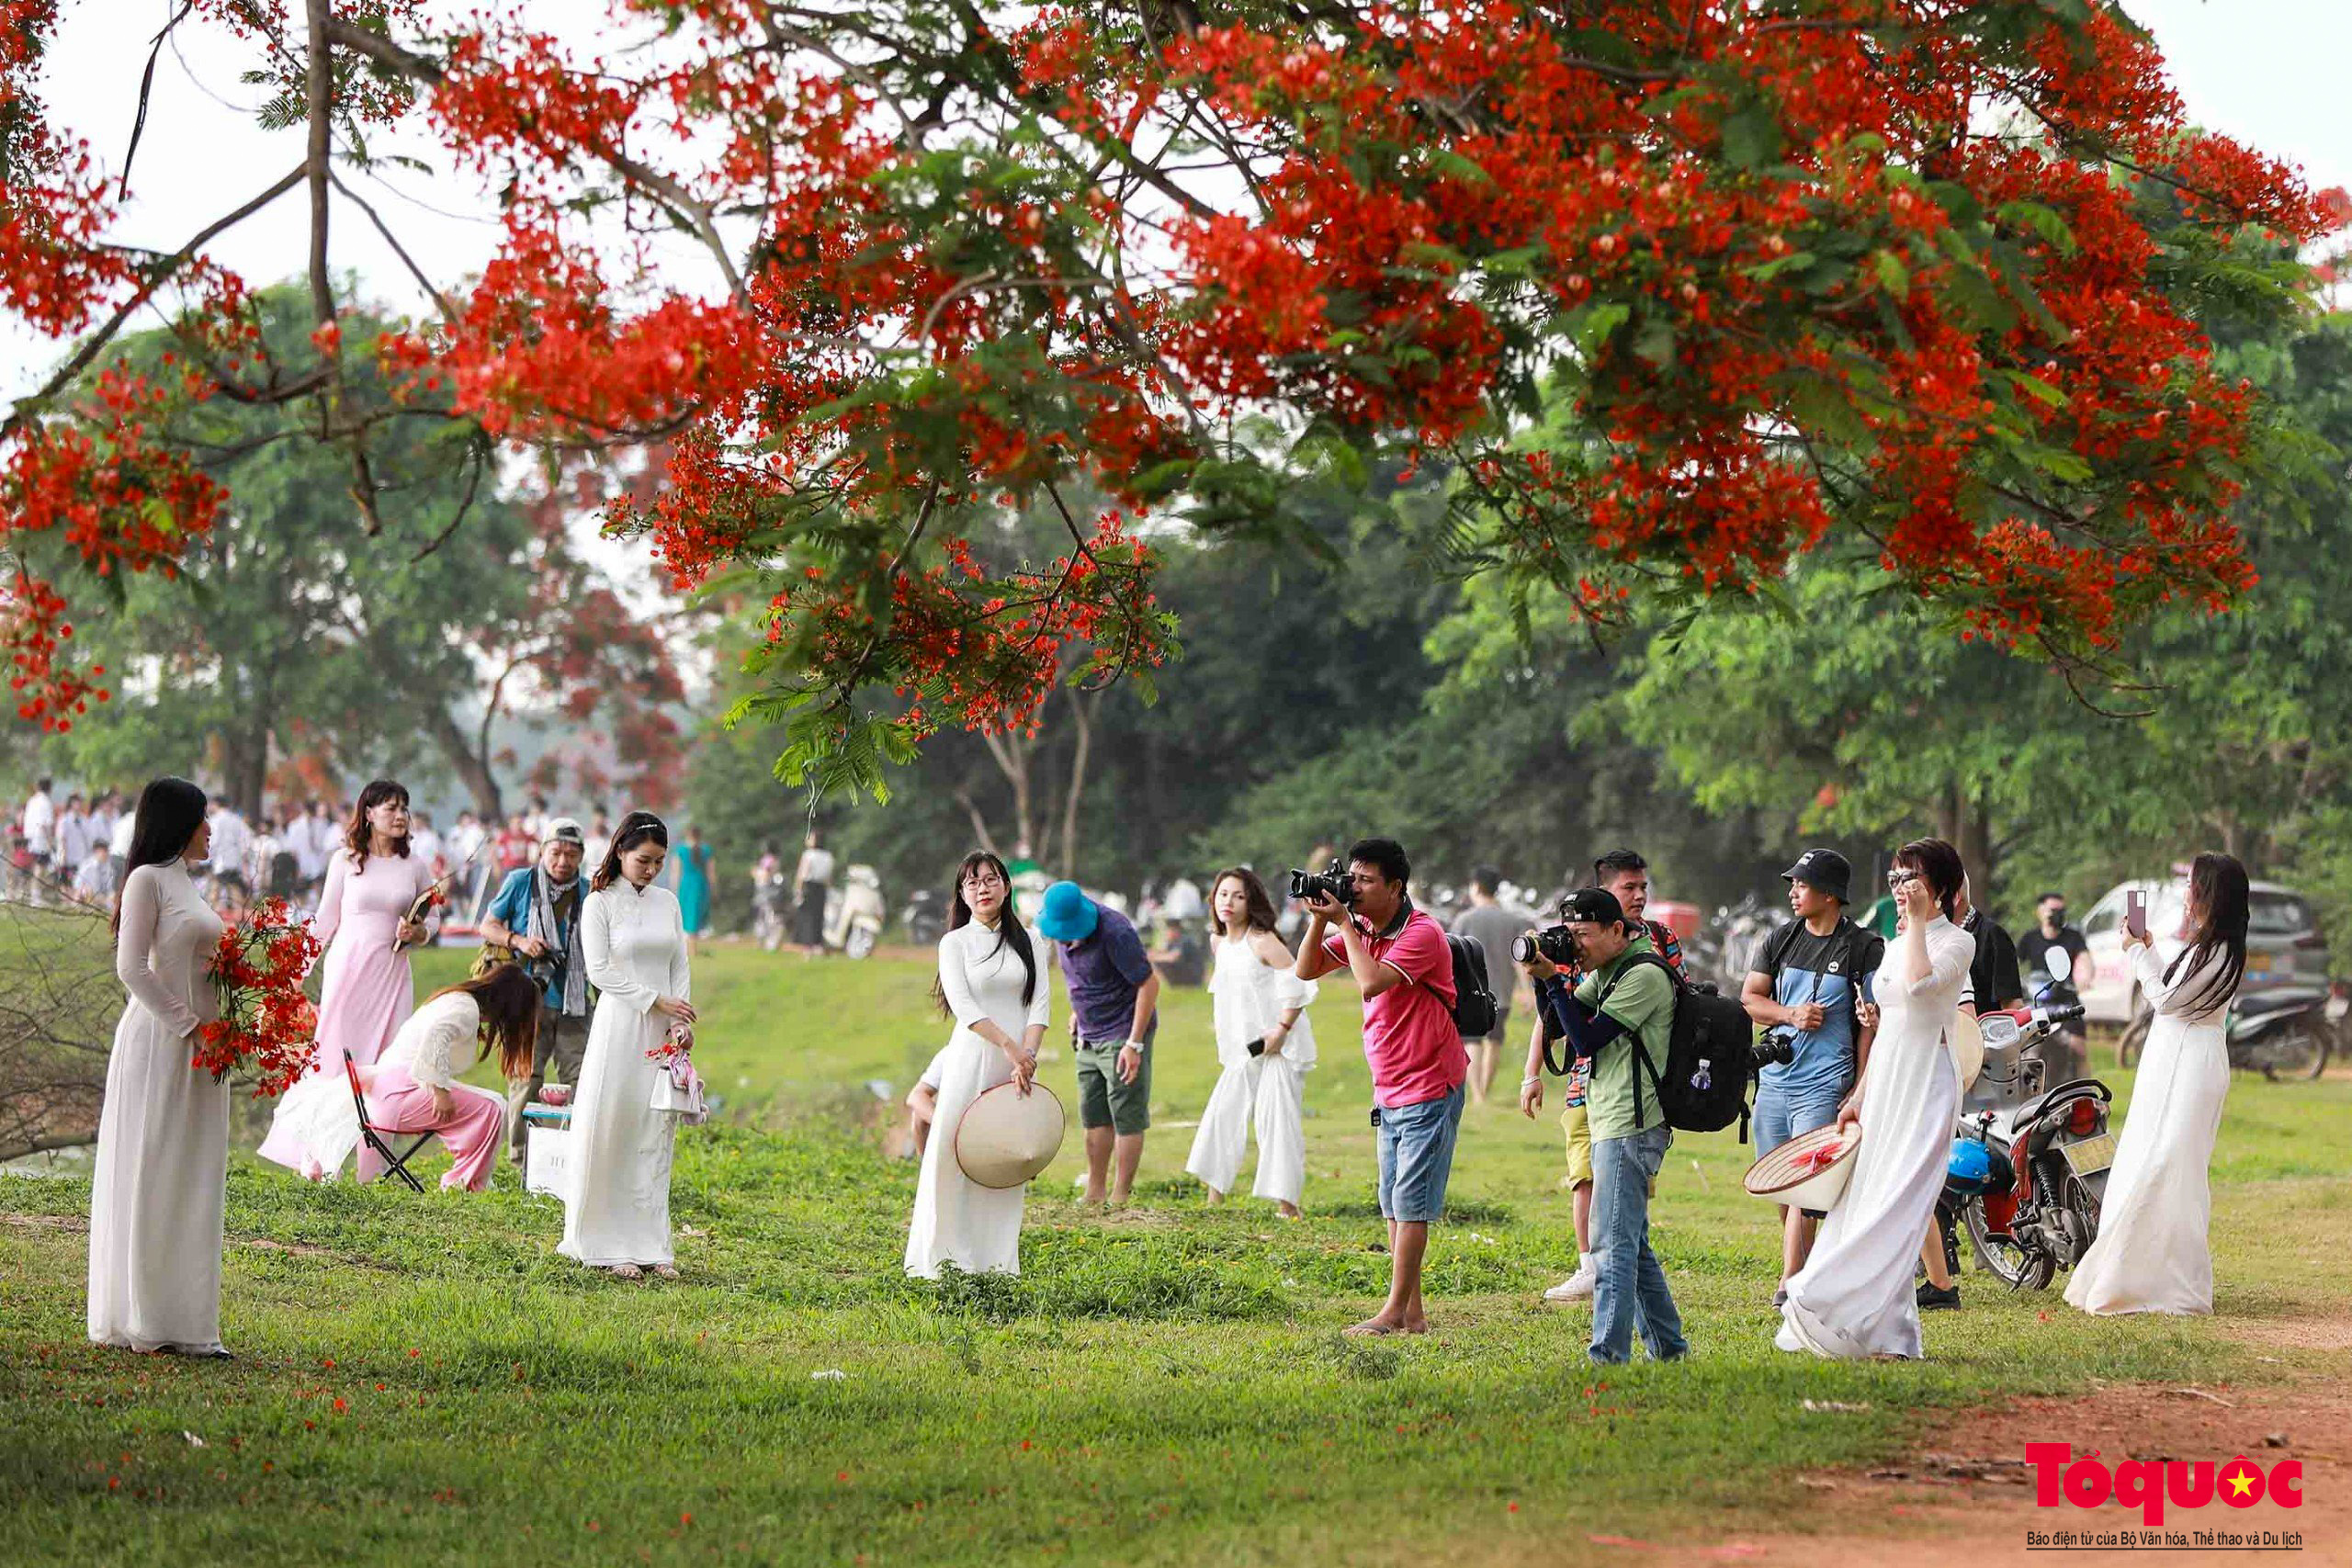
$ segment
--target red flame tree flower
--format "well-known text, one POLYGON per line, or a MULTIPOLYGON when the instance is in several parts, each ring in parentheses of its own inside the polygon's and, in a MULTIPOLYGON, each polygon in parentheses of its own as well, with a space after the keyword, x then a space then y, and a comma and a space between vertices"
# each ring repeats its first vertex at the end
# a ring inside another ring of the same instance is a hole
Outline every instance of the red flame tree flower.
POLYGON ((381 348, 406 406, 514 444, 663 443, 659 490, 607 509, 612 527, 648 534, 677 582, 747 571, 765 577, 767 690, 744 711, 790 722, 786 768, 867 783, 935 724, 1018 728, 1053 681, 1148 671, 1170 649, 1135 520, 1148 508, 1214 529, 1284 534, 1301 474, 1439 473, 1464 562, 1611 616, 1638 590, 1690 598, 1758 591, 1809 549, 1864 553, 1962 629, 2094 657, 2165 602, 2227 606, 2251 575, 2224 510, 2260 451, 2248 392, 2211 370, 2210 328, 2297 310, 2311 282, 2296 254, 2332 220, 2279 165, 2188 125, 2148 37, 2101 0, 1597 0, 1574 6, 1476 0, 1301 9, 1261 1, 818 8, 750 0, 618 0, 584 46, 484 11, 446 17, 415 0, 198 0, 181 25, 232 29, 306 140, 299 164, 223 221, 280 200, 309 204, 313 365, 254 358, 239 280, 209 261, 209 231, 164 257, 110 249, 108 190, 31 94, 31 66, 63 0, 0 0, 2 305, 82 346, 0 425, 0 532, 23 561, 9 601, 27 715, 57 723, 90 694, 62 652, 65 603, 103 572, 161 569, 220 504, 188 455, 150 448, 153 399, 307 400, 315 437, 349 453, 357 527, 400 502, 370 476, 371 411, 344 399, 331 225, 393 230, 366 196, 358 134, 387 123, 426 135, 502 196, 503 246, 475 280, 434 277, 401 246, 435 313, 381 348), (181 380, 96 392, 87 374, 130 309, 169 292, 189 348, 181 380), (1069 525, 1060 561, 972 573, 956 549, 981 510, 1051 504, 1069 525), (697 247, 707 286, 689 286, 651 228, 697 247))
POLYGON ((317 1052, 315 1008, 302 990, 302 981, 322 950, 307 922, 295 918, 283 899, 264 900, 223 931, 209 969, 219 1005, 217 1019, 201 1024, 197 1032, 193 1064, 221 1080, 232 1074, 255 1080, 255 1098, 281 1095, 308 1072, 317 1052))

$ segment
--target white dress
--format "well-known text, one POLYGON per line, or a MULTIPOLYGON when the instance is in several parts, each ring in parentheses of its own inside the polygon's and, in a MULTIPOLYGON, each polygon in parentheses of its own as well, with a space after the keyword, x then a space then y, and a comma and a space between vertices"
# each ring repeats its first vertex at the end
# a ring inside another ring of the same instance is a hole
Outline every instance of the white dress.
POLYGON ((184 861, 135 869, 123 886, 116 971, 130 993, 109 1060, 97 1145, 90 1220, 87 1326, 92 1341, 144 1351, 168 1348, 196 1353, 219 1350, 230 1086, 194 1066, 192 1032, 219 1014, 209 970, 224 926, 198 892, 184 861))
POLYGON ((1304 1076, 1316 1065, 1316 1048, 1310 1021, 1304 1013, 1317 994, 1316 983, 1299 980, 1292 969, 1265 964, 1245 937, 1213 943, 1214 967, 1209 980, 1218 1059, 1223 1071, 1208 1100, 1185 1169, 1216 1192, 1230 1193, 1238 1179, 1253 1118, 1260 1147, 1254 1196, 1296 1206, 1303 1192, 1305 1160, 1303 1110, 1304 1076), (1302 1010, 1279 1055, 1250 1055, 1248 1046, 1272 1032, 1285 1010, 1302 1010))
POLYGON ((2209 1004, 2204 996, 2222 960, 2219 953, 2165 985, 2165 958, 2151 944, 2136 948, 2132 961, 2140 987, 2156 1009, 2103 1201, 2098 1235, 2067 1283, 2065 1300, 2095 1315, 2150 1312, 2181 1314, 2210 1314, 2212 1297, 2208 1171, 2230 1082, 2225 1030, 2226 997, 2209 1004))
POLYGON ((668 1209, 675 1119, 650 1104, 659 1067, 645 1053, 663 1041, 671 1020, 651 1008, 660 995, 690 999, 690 975, 680 907, 673 893, 656 886, 639 890, 622 878, 585 898, 580 923, 587 980, 600 992, 584 1052, 571 1134, 572 1174, 560 1253, 592 1266, 669 1264, 673 1258, 668 1209))
POLYGON ((1967 932, 1938 915, 1925 931, 1930 973, 1917 982, 1906 980, 1906 938, 1891 939, 1874 985, 1883 1017, 1862 1080, 1860 1117, 1862 1139, 1844 1196, 1823 1223, 1806 1266, 1790 1280, 1778 1347, 1841 1359, 1884 1355, 1917 1359, 1923 1351, 1912 1275, 1938 1195, 1944 1184, 1961 1089, 1946 1035, 1967 985, 1975 943, 1967 932))
POLYGON ((966 1109, 986 1089, 1011 1081, 1012 1067, 1003 1052, 974 1032, 974 1024, 988 1019, 1018 1044, 1031 1027, 1044 1028, 1049 1021, 1051 987, 1042 943, 1035 945, 1036 966, 1031 998, 1025 1005, 1022 994, 1027 973, 1018 953, 1000 942, 1000 932, 974 920, 944 935, 938 946, 940 983, 956 1026, 943 1055, 935 1116, 925 1149, 903 1266, 910 1277, 934 1280, 947 1264, 967 1273, 1019 1273, 1019 1242, 1025 1188, 989 1189, 968 1180, 956 1159, 956 1136, 966 1109))

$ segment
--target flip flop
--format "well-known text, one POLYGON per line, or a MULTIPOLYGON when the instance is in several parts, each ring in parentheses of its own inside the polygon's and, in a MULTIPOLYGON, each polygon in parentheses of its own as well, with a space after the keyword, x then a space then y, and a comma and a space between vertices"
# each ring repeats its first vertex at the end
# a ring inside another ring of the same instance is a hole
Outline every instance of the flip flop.
POLYGON ((1383 1325, 1374 1320, 1365 1320, 1341 1330, 1344 1337, 1380 1337, 1400 1336, 1409 1332, 1404 1327, 1383 1325))

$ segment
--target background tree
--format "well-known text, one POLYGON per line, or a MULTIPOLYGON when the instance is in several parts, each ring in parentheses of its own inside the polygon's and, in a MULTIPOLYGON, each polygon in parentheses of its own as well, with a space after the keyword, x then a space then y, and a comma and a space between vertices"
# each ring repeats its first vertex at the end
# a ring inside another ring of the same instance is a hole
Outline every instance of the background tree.
MULTIPOLYGON (((212 769, 227 798, 248 813, 258 809, 274 771, 299 758, 321 776, 353 771, 412 777, 454 773, 485 813, 502 804, 492 727, 530 700, 611 728, 630 777, 673 778, 681 683, 657 633, 630 614, 565 536, 565 493, 524 506, 507 498, 491 450, 442 422, 408 422, 375 443, 371 471, 404 504, 379 531, 355 525, 346 469, 337 455, 309 439, 295 409, 216 400, 180 410, 167 431, 229 498, 215 524, 187 548, 174 582, 149 572, 117 581, 117 602, 77 629, 94 661, 114 672, 121 691, 51 744, 58 763, 81 777, 124 781, 152 774, 160 757, 212 769)), ((283 288, 255 301, 269 352, 306 342, 299 291, 283 288)), ((125 338, 99 377, 160 364, 176 351, 167 333, 125 338)), ((353 317, 352 344, 365 353, 380 321, 353 317)), ((381 394, 380 383, 355 374, 351 406, 381 394)))

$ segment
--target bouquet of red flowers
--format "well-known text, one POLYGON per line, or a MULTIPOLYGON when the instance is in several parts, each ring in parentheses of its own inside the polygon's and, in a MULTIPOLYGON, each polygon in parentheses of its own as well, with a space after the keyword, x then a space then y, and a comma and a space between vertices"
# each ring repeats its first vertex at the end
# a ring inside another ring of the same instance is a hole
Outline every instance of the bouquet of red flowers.
POLYGON ((303 977, 322 950, 307 923, 294 918, 284 899, 270 897, 224 931, 209 968, 219 1002, 219 1019, 198 1026, 194 1065, 211 1071, 218 1081, 235 1069, 258 1077, 255 1098, 280 1095, 305 1074, 317 1054, 315 1009, 300 987, 303 977))
POLYGON ((670 1024, 662 1041, 645 1052, 646 1058, 666 1067, 689 1055, 693 1045, 693 1033, 690 1026, 681 1021, 670 1024))

